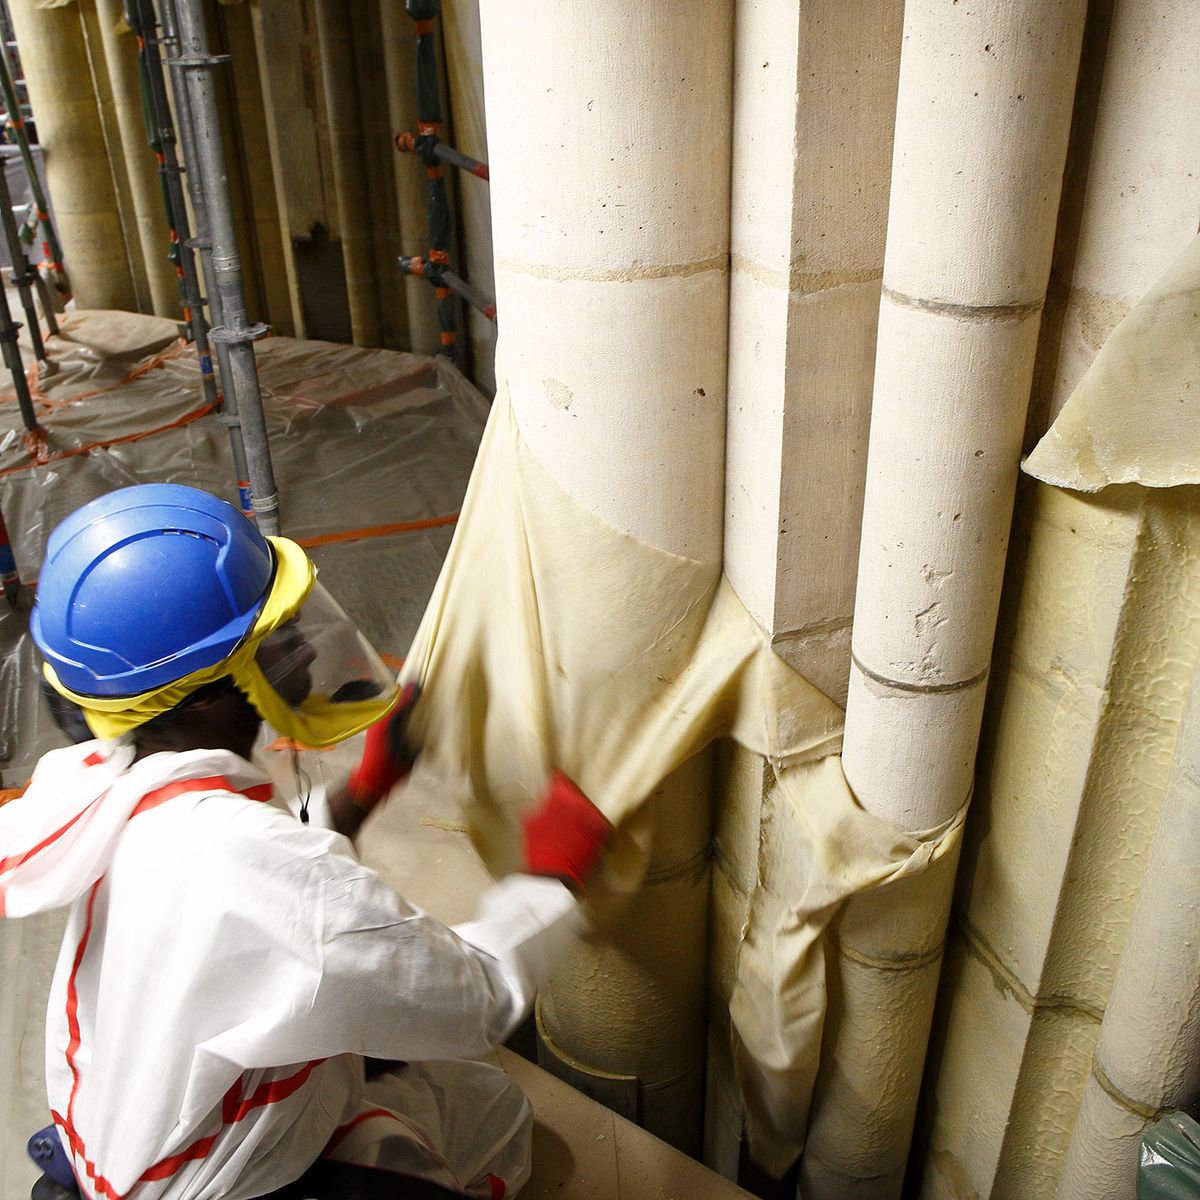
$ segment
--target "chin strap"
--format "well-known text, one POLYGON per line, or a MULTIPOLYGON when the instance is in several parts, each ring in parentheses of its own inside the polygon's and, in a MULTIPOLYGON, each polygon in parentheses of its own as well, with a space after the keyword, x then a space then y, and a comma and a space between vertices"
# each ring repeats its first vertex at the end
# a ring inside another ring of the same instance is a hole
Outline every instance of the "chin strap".
POLYGON ((309 816, 308 807, 311 794, 311 779, 301 767, 299 750, 293 743, 290 749, 290 753, 297 795, 300 799, 299 819, 303 825, 309 824, 309 816))

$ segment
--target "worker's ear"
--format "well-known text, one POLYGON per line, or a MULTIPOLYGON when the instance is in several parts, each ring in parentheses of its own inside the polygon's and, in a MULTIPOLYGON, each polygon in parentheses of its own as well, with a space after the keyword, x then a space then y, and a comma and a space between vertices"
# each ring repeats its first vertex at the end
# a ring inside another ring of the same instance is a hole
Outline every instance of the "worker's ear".
POLYGON ((225 676, 201 687, 178 706, 175 711, 187 709, 198 715, 203 714, 207 715, 233 705, 237 707, 249 704, 248 699, 230 676, 225 676))

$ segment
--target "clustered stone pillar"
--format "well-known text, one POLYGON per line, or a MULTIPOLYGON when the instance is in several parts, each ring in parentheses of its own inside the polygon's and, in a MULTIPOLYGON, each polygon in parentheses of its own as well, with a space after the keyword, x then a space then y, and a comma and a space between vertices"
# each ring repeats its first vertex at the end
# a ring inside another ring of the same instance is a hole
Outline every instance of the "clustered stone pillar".
MULTIPOLYGON (((839 703, 844 703, 850 666, 850 641, 886 225, 903 0, 836 0, 798 5, 788 0, 738 6, 734 41, 729 390, 726 457, 725 572, 741 599, 785 660, 839 703)), ((728 1175, 737 1173, 744 1118, 731 1049, 729 1002, 750 896, 760 883, 760 854, 787 818, 772 802, 773 769, 762 757, 732 745, 724 748, 712 896, 710 1025, 705 1147, 706 1162, 728 1175)))
POLYGON ((1120 964, 1105 1013, 1088 1080, 1067 1153, 1058 1197, 1062 1200, 1123 1200, 1135 1191, 1139 1141, 1144 1130, 1160 1112, 1192 1103, 1200 1080, 1200 962, 1194 948, 1200 908, 1200 876, 1195 869, 1194 850, 1200 839, 1200 668, 1193 675, 1190 698, 1179 729, 1174 764, 1120 964))

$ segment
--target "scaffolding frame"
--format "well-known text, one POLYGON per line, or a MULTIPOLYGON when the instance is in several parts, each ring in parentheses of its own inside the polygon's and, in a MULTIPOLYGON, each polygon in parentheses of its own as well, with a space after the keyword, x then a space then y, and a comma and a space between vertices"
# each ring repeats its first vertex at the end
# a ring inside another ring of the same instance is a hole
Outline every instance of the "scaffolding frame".
POLYGON ((406 10, 415 23, 416 39, 418 132, 403 131, 396 134, 394 141, 397 151, 414 154, 424 164, 428 182, 428 230, 429 250, 425 256, 398 256, 400 273, 425 279, 435 288, 442 354, 453 355, 459 340, 453 296, 457 296, 495 324, 497 320, 495 301, 450 268, 452 222, 443 163, 489 183, 489 166, 448 145, 441 139, 444 124, 434 22, 440 14, 440 0, 406 0, 406 10))

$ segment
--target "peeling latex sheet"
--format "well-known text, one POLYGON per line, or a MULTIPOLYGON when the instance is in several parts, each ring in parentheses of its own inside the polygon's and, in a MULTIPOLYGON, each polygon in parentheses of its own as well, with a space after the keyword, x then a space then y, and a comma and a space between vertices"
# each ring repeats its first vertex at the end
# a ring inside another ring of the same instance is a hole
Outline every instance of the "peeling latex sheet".
MULTIPOLYGON (((284 532, 305 544, 332 592, 378 648, 398 664, 414 633, 445 555, 486 418, 487 403, 450 363, 412 354, 272 337, 255 344, 284 532)), ((39 420, 46 429, 45 444, 32 455, 10 387, 0 392, 0 498, 22 580, 34 581, 48 534, 66 515, 85 502, 114 488, 153 480, 193 485, 238 502, 227 432, 204 404, 196 355, 169 320, 128 313, 87 311, 62 317, 62 335, 48 342, 54 373, 33 379, 39 420)), ((25 587, 16 613, 0 605, 0 774, 4 787, 24 783, 41 753, 61 741, 38 697, 36 656, 26 630, 32 587, 25 587)))
POLYGON ((412 731, 424 744, 423 760, 474 801, 466 817, 481 853, 495 874, 511 870, 519 860, 517 814, 539 790, 552 764, 573 776, 618 826, 616 844, 589 902, 600 910, 619 908, 621 895, 639 886, 653 834, 641 805, 659 782, 714 738, 727 736, 769 759, 776 777, 768 798, 781 830, 763 860, 740 947, 731 1008, 740 1081, 748 1107, 752 1149, 762 1164, 782 1172, 800 1151, 818 1058, 825 1005, 824 929, 849 895, 921 869, 955 843, 961 818, 924 839, 908 836, 859 808, 843 777, 839 755, 843 715, 836 705, 777 656, 715 563, 687 559, 647 545, 607 525, 556 484, 524 445, 503 387, 491 414, 455 538, 403 673, 425 684, 412 731))
POLYGON ((1048 432, 1023 464, 1024 471, 1045 483, 1091 493, 1114 483, 1137 483, 1154 488, 1200 483, 1200 240, 1198 236, 1148 293, 1114 329, 1048 432))

